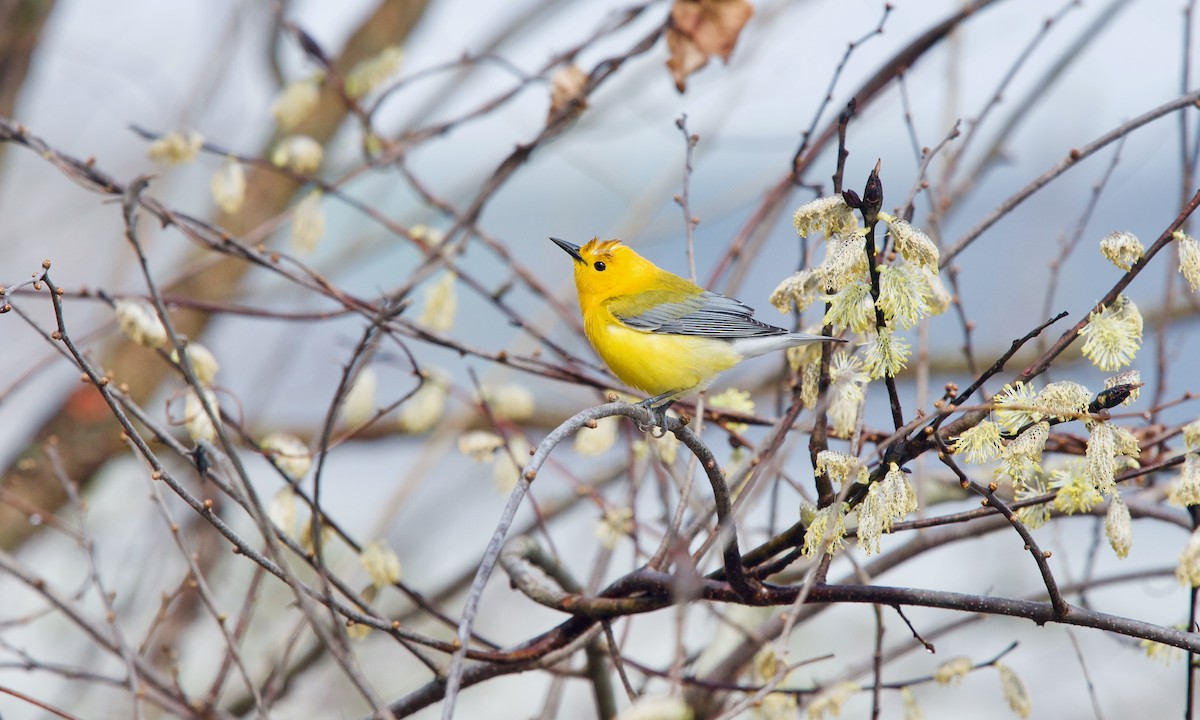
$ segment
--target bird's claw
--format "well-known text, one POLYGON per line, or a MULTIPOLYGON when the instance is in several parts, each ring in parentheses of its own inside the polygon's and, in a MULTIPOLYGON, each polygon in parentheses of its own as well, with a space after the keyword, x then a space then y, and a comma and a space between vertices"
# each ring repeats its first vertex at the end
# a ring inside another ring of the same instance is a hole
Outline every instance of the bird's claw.
POLYGON ((639 431, 650 434, 654 438, 661 438, 665 436, 667 432, 666 425, 666 411, 670 404, 655 407, 652 403, 656 398, 650 398, 641 402, 637 403, 637 406, 648 410, 651 416, 651 423, 648 424, 640 422, 636 423, 639 431))

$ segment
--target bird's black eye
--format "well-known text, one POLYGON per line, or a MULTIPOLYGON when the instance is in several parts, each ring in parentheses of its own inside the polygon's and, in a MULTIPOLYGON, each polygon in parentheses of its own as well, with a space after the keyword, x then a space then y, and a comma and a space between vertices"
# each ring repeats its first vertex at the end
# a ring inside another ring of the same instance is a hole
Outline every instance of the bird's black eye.
POLYGON ((597 261, 593 264, 594 270, 601 272, 606 269, 606 264, 601 261, 597 261))

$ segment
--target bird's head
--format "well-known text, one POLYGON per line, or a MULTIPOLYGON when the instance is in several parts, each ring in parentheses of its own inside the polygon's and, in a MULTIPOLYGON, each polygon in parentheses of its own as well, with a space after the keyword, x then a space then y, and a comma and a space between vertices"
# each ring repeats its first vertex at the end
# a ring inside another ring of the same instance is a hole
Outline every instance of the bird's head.
POLYGON ((557 238, 550 239, 574 259, 574 275, 581 304, 585 305, 620 295, 628 295, 655 287, 655 281, 664 272, 618 240, 602 240, 595 238, 580 247, 557 238))

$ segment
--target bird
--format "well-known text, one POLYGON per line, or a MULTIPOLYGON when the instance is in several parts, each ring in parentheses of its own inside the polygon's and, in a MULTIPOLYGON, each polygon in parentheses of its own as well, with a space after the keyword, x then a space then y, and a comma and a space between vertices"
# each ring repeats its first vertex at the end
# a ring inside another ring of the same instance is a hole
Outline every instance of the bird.
POLYGON ((638 405, 649 409, 657 427, 666 428, 665 412, 675 401, 708 388, 718 376, 746 359, 788 348, 818 342, 846 342, 838 338, 789 331, 754 318, 755 310, 738 300, 707 290, 686 279, 656 266, 619 240, 594 238, 581 246, 551 236, 550 240, 571 256, 578 299, 587 339, 607 366, 622 382, 650 396, 638 405))

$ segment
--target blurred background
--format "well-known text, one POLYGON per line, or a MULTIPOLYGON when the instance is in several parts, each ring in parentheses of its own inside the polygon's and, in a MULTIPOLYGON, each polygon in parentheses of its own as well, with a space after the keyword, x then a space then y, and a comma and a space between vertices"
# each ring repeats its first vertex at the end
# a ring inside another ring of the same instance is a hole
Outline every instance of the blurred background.
MULTIPOLYGON (((1196 112, 1191 105, 1121 134, 1010 209, 1003 205, 1079 149, 1195 88, 1190 3, 1176 0, 1059 3, 995 0, 937 29, 965 9, 961 2, 756 1, 727 64, 715 56, 678 91, 661 31, 673 4, 349 0, 343 3, 200 0, 166 2, 5 2, 3 114, 58 153, 84 161, 121 184, 151 175, 145 194, 179 216, 225 228, 261 259, 237 260, 144 213, 136 226, 153 278, 173 300, 183 334, 207 347, 221 364, 213 392, 241 440, 247 478, 277 519, 289 509, 286 480, 253 445, 270 433, 287 432, 315 451, 348 362, 357 378, 321 470, 321 508, 357 546, 381 539, 400 559, 402 581, 454 619, 507 495, 504 451, 481 465, 459 450, 464 432, 485 430, 534 445, 561 421, 621 386, 603 370, 581 334, 568 260, 547 239, 621 238, 664 268, 689 275, 683 193, 693 217, 696 281, 745 301, 775 325, 818 321, 779 314, 766 300, 779 282, 822 253, 791 228, 794 208, 833 189, 838 143, 826 133, 852 96, 860 101, 846 134, 845 187, 858 190, 879 161, 887 210, 901 209, 915 192, 913 221, 947 250, 970 238, 949 264, 959 305, 907 332, 915 357, 898 381, 907 419, 932 408, 947 381, 965 387, 1016 339, 1062 310, 1070 313, 985 388, 994 393, 1100 299, 1122 275, 1096 251, 1101 236, 1124 229, 1151 245, 1195 191, 1196 112), (360 352, 372 302, 400 298, 409 327, 360 352), (295 129, 281 129, 276 104, 287 86, 308 81, 321 93, 295 129), (212 184, 231 156, 245 174, 245 200, 236 213, 218 209, 212 184), (155 161, 152 143, 171 132, 199 134, 205 147, 185 163, 155 161), (339 97, 328 80, 380 57, 378 80, 360 98, 339 97), (281 139, 308 136, 323 152, 315 169, 278 161, 281 139), (318 187, 323 231, 304 248, 301 204, 318 187), (550 108, 553 89, 587 87, 567 110, 550 108), (681 117, 697 140, 689 173, 681 117), (972 230, 1001 207, 1001 217, 977 236, 972 230), (442 243, 455 275, 428 249, 442 243)), ((238 555, 136 458, 76 366, 46 336, 56 321, 47 294, 25 287, 7 299, 21 313, 0 316, 0 458, 3 462, 0 684, 85 718, 187 716, 185 709, 131 699, 128 655, 103 648, 111 637, 216 716, 362 717, 372 705, 317 639, 289 587, 238 555), (238 621, 238 653, 230 653, 216 616, 238 621), (17 569, 32 571, 62 602, 58 608, 17 569), (205 576, 203 602, 187 581, 205 576)), ((75 181, 47 155, 10 142, 0 145, 0 285, 16 286, 51 261, 70 335, 152 418, 189 448, 184 383, 163 356, 124 340, 108 298, 147 297, 147 282, 125 235, 121 198, 75 181)), ((911 651, 888 662, 883 681, 904 684, 959 654, 984 663, 1018 641, 1003 661, 1025 680, 1036 716, 1178 716, 1187 701, 1184 655, 1149 658, 1136 641, 1091 630, 915 608, 905 612, 938 652, 911 651)), ((600 454, 561 445, 542 472, 512 534, 531 531, 582 581, 599 587, 646 562, 679 498, 676 470, 646 466, 641 435, 627 422, 600 454), (622 507, 637 521, 605 545, 604 522, 622 507)), ((1187 626, 1190 594, 1172 576, 1191 521, 1182 509, 1164 508, 1160 519, 1138 518, 1130 557, 1118 561, 1102 538, 1103 516, 1057 518, 1037 533, 1061 585, 1096 586, 1071 601, 1157 624, 1187 626)), ((1149 387, 1118 422, 1174 427, 1195 418, 1196 307, 1170 246, 1126 291, 1146 317, 1146 340, 1133 364, 1149 387)), ((1042 581, 1016 533, 1001 527, 911 558, 875 580, 883 584, 1009 597, 1038 597, 1042 581)), ((698 603, 614 623, 625 657, 664 672, 682 646, 699 676, 738 640, 729 628, 767 622, 775 610, 698 603)), ((876 625, 871 607, 835 606, 792 632, 789 661, 823 658, 794 670, 784 686, 810 689, 849 678, 868 686, 876 625)), ((590 688, 563 668, 501 677, 462 691, 457 717, 594 717, 590 688)), ((738 516, 745 549, 796 521, 801 496, 813 497, 807 412, 738 516)), ((392 638, 379 631, 348 642, 354 665, 385 704, 426 685, 433 674, 392 638)), ((516 593, 498 570, 483 598, 476 629, 502 646, 517 645, 566 619, 516 593)), ((955 686, 912 683, 926 717, 1011 717, 993 668, 981 668, 955 686)), ((740 366, 715 387, 752 390, 759 417, 774 421, 788 401, 786 362, 768 356, 740 366)), ((938 463, 921 459, 912 465, 929 516, 979 507, 938 463)), ((441 641, 455 632, 388 585, 376 590, 376 610, 441 641)), ((354 546, 334 536, 324 550, 328 568, 360 591, 373 586, 354 546)), ((1044 376, 1100 389, 1106 376, 1072 351, 1044 376)), ((222 494, 166 443, 151 443, 197 498, 222 494)), ((218 500, 220 516, 253 547, 263 546, 254 521, 235 499, 218 500)), ((868 387, 862 426, 890 430, 886 393, 877 381, 868 387)), ((718 427, 703 435, 729 470, 743 460, 718 427)), ((885 607, 886 648, 913 646, 903 622, 885 607)), ((669 693, 668 680, 631 668, 638 691, 669 693)), ((4 718, 41 716, 28 702, 0 695, 4 718)), ((1159 502, 1172 471, 1141 478, 1148 502, 1159 502)), ((866 717, 872 704, 869 691, 849 699, 843 717, 866 717)), ((830 572, 839 579, 865 558, 852 546, 830 572)), ((883 694, 884 717, 902 717, 899 694, 883 694)), ((697 514, 711 497, 702 479, 691 493, 697 514)), ((288 567, 308 583, 318 575, 295 556, 288 567)), ((753 424, 744 437, 758 444, 767 428, 753 424)), ((907 539, 884 537, 884 556, 907 539)), ((296 486, 311 495, 312 470, 296 486)), ((720 567, 711 551, 699 569, 720 567)))

